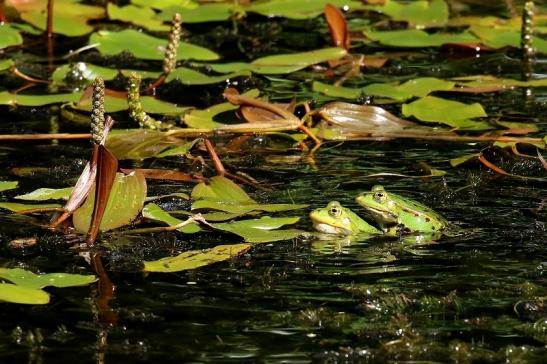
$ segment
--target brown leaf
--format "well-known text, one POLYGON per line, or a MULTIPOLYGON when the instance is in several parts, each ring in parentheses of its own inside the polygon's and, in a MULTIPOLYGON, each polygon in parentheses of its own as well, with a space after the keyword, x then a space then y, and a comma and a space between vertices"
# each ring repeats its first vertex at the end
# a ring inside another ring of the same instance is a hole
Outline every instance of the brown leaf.
MULTIPOLYGON (((262 122, 282 119, 282 117, 278 114, 271 111, 256 107, 252 106, 242 106, 239 111, 244 120, 250 123, 257 123, 262 122)), ((274 105, 289 112, 294 112, 295 106, 295 102, 294 100, 290 103, 276 103, 272 105, 274 105)))
POLYGON ((108 200, 118 167, 118 161, 114 155, 103 145, 98 145, 97 169, 95 199, 91 223, 88 232, 86 240, 88 244, 92 244, 95 242, 108 200))
POLYGON ((337 47, 341 47, 347 50, 350 48, 350 39, 346 20, 344 14, 336 7, 331 4, 326 4, 324 9, 324 13, 329 29, 333 43, 337 47))
POLYGON ((479 155, 478 159, 482 164, 491 169, 497 173, 502 174, 500 175, 505 175, 509 176, 510 174, 502 169, 498 167, 489 161, 481 154, 482 155, 479 155))

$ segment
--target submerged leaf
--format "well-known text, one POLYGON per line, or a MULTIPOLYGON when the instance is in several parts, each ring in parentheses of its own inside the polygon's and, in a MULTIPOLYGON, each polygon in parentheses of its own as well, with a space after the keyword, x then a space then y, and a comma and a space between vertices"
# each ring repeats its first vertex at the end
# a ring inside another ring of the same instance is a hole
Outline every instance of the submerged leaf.
POLYGON ((18 181, 0 181, 0 192, 9 190, 14 189, 18 187, 18 181))
POLYGON ((169 257, 154 261, 145 261, 143 270, 147 272, 175 272, 193 269, 230 259, 247 251, 252 246, 249 244, 234 244, 230 245, 218 245, 211 249, 188 251, 174 257, 169 257))
POLYGON ((16 199, 32 201, 41 201, 53 199, 68 199, 74 188, 75 187, 69 187, 65 188, 58 189, 44 188, 40 188, 29 193, 21 195, 15 196, 16 199))
POLYGON ((68 287, 88 285, 96 281, 97 277, 93 275, 86 275, 62 273, 35 274, 35 273, 19 268, 10 269, 4 268, 0 268, 0 278, 7 280, 19 286, 27 287, 29 288, 38 289, 50 286, 61 288, 68 287))
POLYGON ((470 104, 466 104, 459 102, 431 96, 427 96, 411 103, 402 105, 402 114, 405 116, 413 116, 422 121, 442 123, 451 126, 455 128, 471 130, 480 130, 492 128, 492 126, 486 122, 482 121, 474 121, 473 118, 488 117, 481 104, 477 103, 470 104))
MULTIPOLYGON (((118 172, 113 184, 108 201, 100 227, 100 231, 107 231, 129 224, 137 215, 142 209, 146 195, 146 182, 143 176, 138 173, 134 173, 127 175, 118 172)), ((73 224, 76 230, 83 233, 88 231, 94 204, 95 194, 92 189, 92 191, 82 206, 75 211, 73 217, 73 224)))
MULTIPOLYGON (((139 59, 152 60, 163 60, 167 41, 163 39, 154 37, 132 29, 128 29, 118 32, 114 32, 103 30, 92 34, 88 44, 98 44, 98 50, 105 55, 115 55, 125 51, 129 52, 139 59)), ((177 60, 189 60, 191 59, 209 61, 218 59, 219 55, 212 51, 205 48, 181 41, 177 51, 177 60)))
POLYGON ((49 294, 39 289, 35 289, 26 287, 22 287, 14 284, 6 283, 0 283, 0 301, 22 304, 45 304, 49 303, 50 298, 49 294))

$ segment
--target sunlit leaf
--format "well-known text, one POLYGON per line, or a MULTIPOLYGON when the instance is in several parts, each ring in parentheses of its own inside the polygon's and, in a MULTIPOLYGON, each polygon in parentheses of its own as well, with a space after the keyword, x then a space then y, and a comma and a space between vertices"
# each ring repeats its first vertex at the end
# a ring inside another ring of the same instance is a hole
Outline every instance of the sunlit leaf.
POLYGON ((14 66, 14 61, 10 59, 3 59, 1 60, 0 61, 0 72, 7 70, 14 66))
POLYGON ((198 3, 192 0, 156 0, 152 1, 146 0, 131 0, 131 3, 144 7, 150 7, 155 9, 159 9, 159 10, 174 6, 179 6, 186 9, 193 9, 198 7, 199 5, 198 3))
POLYGON ((339 86, 332 86, 316 81, 313 83, 312 88, 314 91, 321 92, 329 96, 336 97, 341 97, 349 99, 354 99, 362 95, 391 98, 396 100, 403 101, 413 97, 423 97, 435 91, 446 91, 454 88, 455 82, 452 82, 430 77, 427 77, 410 80, 401 84, 397 84, 377 83, 368 85, 358 89, 339 86))
POLYGON ((473 130, 479 130, 492 128, 491 125, 483 121, 475 121, 470 119, 485 117, 487 116, 481 104, 477 103, 470 104, 466 104, 459 102, 431 96, 427 96, 411 103, 402 105, 402 114, 405 116, 413 116, 422 121, 442 123, 451 126, 455 128, 473 130))
POLYGON ((7 202, 0 202, 0 209, 5 209, 14 212, 20 212, 25 210, 42 209, 61 208, 62 206, 58 204, 26 204, 7 202))
POLYGON ((449 43, 477 43, 480 41, 469 32, 457 33, 428 33, 422 30, 410 29, 403 30, 374 31, 368 30, 363 33, 370 39, 378 42, 384 45, 398 47, 437 47, 449 43))
POLYGON ((50 298, 49 294, 39 289, 34 289, 26 287, 22 287, 14 284, 6 283, 0 283, 0 301, 22 304, 45 304, 49 303, 50 298))
POLYGON ((41 201, 53 199, 68 199, 73 190, 73 187, 69 187, 65 188, 58 189, 44 188, 40 188, 29 193, 21 195, 15 196, 16 199, 31 201, 41 201))
MULTIPOLYGON (((142 213, 143 217, 148 219, 162 222, 170 226, 176 226, 182 223, 185 220, 181 220, 174 217, 167 212, 163 210, 157 205, 153 203, 149 203, 143 208, 142 213)), ((195 233, 201 231, 201 229, 197 223, 191 223, 176 229, 181 232, 190 234, 195 233)))
MULTIPOLYGON (((129 224, 137 215, 142 209, 146 195, 146 182, 143 176, 137 173, 126 175, 118 172, 112 187, 104 215, 100 227, 100 231, 107 231, 129 224)), ((80 232, 87 232, 89 228, 95 197, 93 189, 82 206, 75 211, 73 217, 73 224, 76 230, 80 232)))
POLYGON ((160 158, 171 156, 179 156, 187 154, 200 139, 196 139, 189 142, 184 143, 181 145, 175 146, 167 149, 155 155, 155 157, 160 158))
POLYGON ((193 200, 204 199, 214 199, 229 202, 254 202, 242 188, 226 177, 220 176, 211 177, 208 184, 202 183, 197 184, 192 191, 191 196, 193 200))
POLYGON ((228 20, 232 15, 238 12, 243 12, 243 8, 236 3, 229 3, 203 4, 198 7, 190 8, 183 6, 185 5, 176 4, 176 6, 166 7, 162 13, 157 16, 164 20, 168 20, 172 18, 175 13, 179 13, 184 23, 198 23, 220 21, 228 20))
POLYGON ((0 192, 9 190, 14 189, 18 187, 18 181, 0 181, 0 192))
MULTIPOLYGON (((90 33, 94 29, 86 23, 92 19, 97 19, 105 16, 103 7, 80 4, 78 0, 55 0, 54 4, 53 21, 53 33, 62 34, 68 36, 81 36, 90 33)), ((20 13, 23 20, 42 30, 46 30, 47 16, 47 1, 25 1, 7 0, 7 4, 16 8, 20 13)))
POLYGON ((15 29, 6 23, 0 23, 0 49, 12 46, 15 46, 23 44, 23 39, 21 35, 17 29, 15 29))
POLYGON ((193 146, 189 144, 195 141, 181 144, 181 139, 172 138, 160 131, 148 129, 129 129, 127 130, 119 129, 112 131, 109 135, 106 144, 110 151, 120 160, 127 159, 133 159, 140 160, 153 157, 163 157, 169 155, 177 154, 193 146))
POLYGON ((252 71, 259 73, 286 73, 284 72, 275 72, 276 69, 290 68, 294 71, 319 63, 340 59, 347 55, 347 51, 345 49, 337 47, 333 47, 299 53, 289 54, 282 54, 263 57, 255 60, 251 63, 252 71))
POLYGON ((213 248, 204 250, 197 250, 184 252, 177 256, 164 258, 154 261, 145 261, 143 270, 147 272, 175 272, 199 268, 200 267, 227 260, 246 252, 251 246, 250 244, 233 244, 231 245, 218 245, 213 248))
POLYGON ((188 85, 201 85, 212 84, 226 81, 233 78, 244 76, 249 76, 252 74, 247 70, 243 70, 232 73, 214 76, 210 76, 199 72, 189 68, 183 67, 178 67, 167 76, 165 82, 170 82, 176 80, 183 84, 188 85))
POLYGON ((494 76, 488 75, 473 75, 475 76, 470 76, 454 78, 453 80, 459 84, 466 87, 497 87, 501 89, 512 89, 516 87, 547 87, 547 78, 535 79, 525 80, 527 81, 512 79, 498 78, 494 76))
MULTIPOLYGON (((214 117, 224 112, 236 110, 240 107, 229 102, 225 102, 223 103, 217 104, 201 110, 193 110, 184 116, 184 123, 191 128, 206 129, 214 129, 225 124, 214 121, 214 117)), ((251 89, 242 95, 253 98, 258 97, 259 93, 258 89, 251 89)))
POLYGON ((278 230, 282 226, 298 222, 299 218, 295 217, 285 217, 279 218, 263 217, 259 219, 244 220, 225 223, 215 223, 210 225, 216 229, 217 229, 233 233, 242 237, 246 242, 253 243, 271 242, 292 239, 303 235, 305 232, 296 229, 278 230))
MULTIPOLYGON (((182 115, 190 109, 189 107, 183 107, 164 101, 155 98, 151 96, 142 96, 140 101, 145 112, 153 114, 168 115, 182 115)), ((105 96, 105 112, 112 113, 129 109, 128 108, 127 98, 122 98, 110 96, 105 96)), ((91 97, 73 105, 75 109, 87 111, 91 111, 91 97)), ((0 104, 2 100, 2 93, 0 93, 0 104)), ((77 98, 78 101, 81 98, 77 98)))
POLYGON ((117 20, 134 24, 145 28, 152 31, 167 31, 171 28, 160 20, 155 19, 155 13, 151 8, 131 5, 126 5, 120 7, 112 3, 108 3, 107 10, 108 15, 111 20, 117 20))
MULTIPOLYGON (((520 30, 514 30, 503 27, 493 27, 473 26, 468 30, 479 38, 481 43, 492 48, 498 48, 511 47, 520 48, 521 34, 520 30)), ((543 53, 547 53, 547 40, 539 37, 533 37, 533 45, 536 52, 543 53)))
POLYGON ((0 105, 23 106, 41 106, 56 103, 75 102, 79 100, 81 96, 81 93, 71 93, 39 95, 13 94, 3 90, 0 94, 0 105))
MULTIPOLYGON (((99 43, 97 49, 102 53, 106 55, 115 55, 125 51, 129 52, 139 59, 154 60, 163 60, 165 48, 168 40, 154 37, 132 29, 128 29, 118 32, 114 32, 103 30, 92 34, 89 41, 89 44, 99 43)), ((205 48, 181 41, 176 55, 178 60, 189 60, 191 59, 209 61, 218 59, 219 55, 212 51, 205 48)))
POLYGON ((65 83, 64 81, 68 73, 73 69, 77 70, 79 76, 91 83, 96 77, 100 76, 106 81, 114 79, 120 72, 117 70, 108 68, 82 62, 79 62, 75 64, 65 64, 57 67, 51 76, 51 80, 53 81, 53 84, 60 85, 65 83))
POLYGON ((337 7, 348 7, 348 9, 354 10, 363 8, 363 4, 359 1, 351 0, 267 0, 252 2, 246 9, 248 12, 255 12, 270 17, 274 16, 290 18, 291 19, 303 19, 312 18, 322 14, 324 8, 327 3, 329 3, 337 7))
POLYGON ((307 207, 309 205, 301 204, 263 204, 257 203, 235 202, 228 202, 222 199, 204 199, 196 201, 192 204, 192 210, 210 209, 217 210, 240 215, 253 211, 276 212, 300 209, 307 207))
POLYGON ((465 155, 455 158, 451 159, 450 162, 451 166, 455 167, 464 163, 468 161, 473 160, 479 157, 480 155, 480 153, 472 153, 474 154, 469 154, 465 155))
POLYGON ((367 6, 366 8, 381 12, 388 16, 395 21, 407 21, 410 25, 418 27, 431 26, 442 26, 448 21, 449 15, 449 9, 447 3, 443 0, 417 0, 409 2, 404 2, 392 0, 385 0, 383 5, 375 5, 367 6))
POLYGON ((35 273, 19 268, 10 269, 4 268, 0 268, 0 278, 7 280, 17 285, 29 288, 38 289, 50 286, 61 288, 68 287, 88 285, 96 281, 97 277, 93 275, 86 275, 62 273, 34 274, 35 273))

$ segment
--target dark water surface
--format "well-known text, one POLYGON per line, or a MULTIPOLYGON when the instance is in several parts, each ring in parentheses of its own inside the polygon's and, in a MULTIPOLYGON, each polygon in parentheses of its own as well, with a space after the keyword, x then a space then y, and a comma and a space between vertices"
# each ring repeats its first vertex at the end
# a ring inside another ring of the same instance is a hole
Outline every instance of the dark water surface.
MULTIPOLYGON (((223 152, 222 159, 232 170, 242 170, 274 189, 269 193, 246 188, 253 198, 264 203, 310 203, 310 208, 287 215, 301 215, 300 229, 311 231, 308 212, 334 199, 362 214, 353 197, 379 183, 391 190, 427 204, 447 218, 455 228, 436 242, 415 245, 404 238, 353 239, 351 243, 305 239, 256 245, 248 253, 233 260, 188 272, 144 275, 140 272, 142 261, 178 254, 185 250, 239 242, 237 236, 203 233, 197 238, 176 232, 136 236, 104 235, 101 242, 106 270, 117 289, 110 304, 118 323, 110 326, 101 324, 96 306, 97 286, 47 290, 53 301, 46 306, 29 306, 0 303, 0 363, 35 363, 234 362, 292 363, 329 362, 544 362, 547 355, 547 215, 546 172, 537 160, 515 157, 499 149, 487 148, 486 155, 505 171, 537 179, 503 177, 476 162, 452 169, 448 160, 483 150, 488 144, 394 140, 326 143, 311 161, 297 148, 289 148, 285 140, 257 137, 241 152, 223 152), (424 164, 448 172, 444 177, 425 177, 424 164), (379 172, 410 176, 368 176, 379 172)), ((40 187, 58 188, 73 185, 89 154, 89 142, 63 142, 1 143, 0 148, 0 180, 19 180, 19 189, 0 193, 1 201, 40 187)), ((0 266, 46 272, 94 273, 87 262, 71 247, 74 237, 54 234, 38 225, 46 220, 0 211, 0 266), (39 246, 22 251, 8 248, 9 240, 36 236, 39 246)), ((470 54, 456 59, 450 51, 425 50, 392 62, 388 67, 348 83, 359 86, 372 78, 384 81, 422 76, 448 77, 477 74, 488 74, 519 79, 520 63, 518 51, 470 54)), ((456 97, 463 102, 480 101, 490 115, 499 114, 510 120, 536 123, 544 136, 546 128, 547 89, 534 89, 529 96, 521 89, 503 93, 456 97)), ((256 76, 239 82, 267 90, 273 99, 316 100, 318 106, 328 99, 310 92, 311 74, 300 72, 286 77, 269 78, 256 76)), ((1 108, 0 133, 49 132, 58 110, 47 108, 1 108)), ((188 95, 180 97, 182 104, 219 102, 222 87, 180 88, 188 95)), ((278 22, 274 25, 291 33, 311 27, 312 48, 324 46, 324 26, 317 22, 278 22)), ((133 164, 144 167, 188 169, 188 161, 175 157, 133 164)), ((192 184, 150 181, 149 196, 168 191, 190 191, 192 184)), ((287 49, 289 33, 271 40, 272 53, 287 49)), ((538 58, 534 78, 547 76, 546 59, 538 58)), ((59 129, 65 132, 81 131, 60 118, 59 129)), ((4 76, 0 88, 13 89, 15 81, 4 76)), ((116 119, 129 126, 128 116, 121 113, 116 119)), ((476 7, 501 12, 500 7, 476 7)), ((366 48, 357 48, 357 52, 371 52, 366 48)), ((385 106, 394 112, 398 106, 385 106)))

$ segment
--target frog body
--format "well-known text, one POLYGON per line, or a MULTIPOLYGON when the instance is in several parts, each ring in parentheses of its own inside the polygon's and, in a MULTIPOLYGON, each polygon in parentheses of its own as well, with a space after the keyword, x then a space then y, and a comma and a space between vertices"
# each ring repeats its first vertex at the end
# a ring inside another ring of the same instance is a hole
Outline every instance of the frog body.
POLYGON ((351 210, 342 206, 338 201, 331 201, 326 207, 313 210, 310 214, 310 218, 314 224, 314 228, 319 231, 326 234, 347 235, 351 235, 361 233, 380 233, 380 231, 366 222, 351 210))
POLYGON ((398 235, 402 233, 425 232, 437 232, 445 228, 448 224, 447 220, 427 206, 399 195, 388 192, 380 184, 372 187, 371 191, 362 193, 356 197, 356 202, 367 210, 385 233, 389 235, 398 235))

